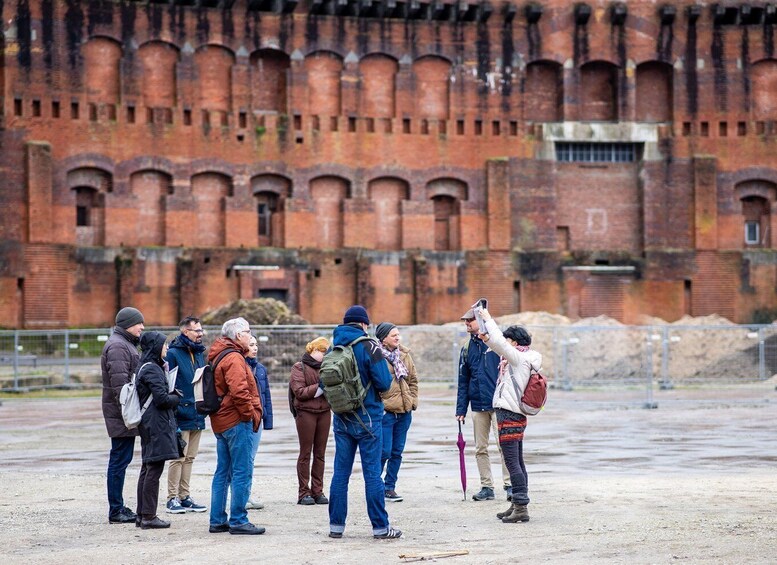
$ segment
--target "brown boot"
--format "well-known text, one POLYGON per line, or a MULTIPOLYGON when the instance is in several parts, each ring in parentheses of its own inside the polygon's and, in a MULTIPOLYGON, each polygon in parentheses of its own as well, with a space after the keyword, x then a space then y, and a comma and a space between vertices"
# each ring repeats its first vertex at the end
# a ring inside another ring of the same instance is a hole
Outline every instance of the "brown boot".
POLYGON ((501 519, 510 515, 513 511, 514 505, 511 504, 506 511, 502 512, 496 514, 496 517, 501 520, 501 519))
POLYGON ((504 523, 508 523, 525 522, 529 521, 529 516, 528 512, 527 505, 519 505, 514 503, 512 513, 507 516, 503 517, 502 520, 504 523))

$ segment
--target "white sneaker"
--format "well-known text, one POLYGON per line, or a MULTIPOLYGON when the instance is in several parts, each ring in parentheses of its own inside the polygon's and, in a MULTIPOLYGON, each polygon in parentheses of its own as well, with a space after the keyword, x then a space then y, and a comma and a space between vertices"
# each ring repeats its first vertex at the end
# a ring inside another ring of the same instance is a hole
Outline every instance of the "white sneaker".
POLYGON ((246 505, 246 510, 255 509, 260 509, 264 508, 264 505, 262 501, 251 498, 250 497, 246 505))

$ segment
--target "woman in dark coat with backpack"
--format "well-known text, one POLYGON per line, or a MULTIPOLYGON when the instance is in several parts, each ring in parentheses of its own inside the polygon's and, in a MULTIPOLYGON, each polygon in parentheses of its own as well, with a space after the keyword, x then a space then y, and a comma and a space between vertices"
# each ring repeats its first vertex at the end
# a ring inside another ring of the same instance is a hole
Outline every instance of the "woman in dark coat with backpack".
POLYGON ((143 414, 139 427, 142 452, 142 466, 138 482, 137 495, 138 503, 136 525, 144 529, 170 528, 170 522, 158 518, 157 513, 159 493, 159 483, 164 467, 165 461, 179 459, 179 450, 175 414, 180 398, 176 393, 169 393, 164 360, 167 352, 166 335, 152 331, 143 334, 140 341, 141 350, 140 365, 137 375, 137 388, 141 408, 151 397, 151 401, 143 414))

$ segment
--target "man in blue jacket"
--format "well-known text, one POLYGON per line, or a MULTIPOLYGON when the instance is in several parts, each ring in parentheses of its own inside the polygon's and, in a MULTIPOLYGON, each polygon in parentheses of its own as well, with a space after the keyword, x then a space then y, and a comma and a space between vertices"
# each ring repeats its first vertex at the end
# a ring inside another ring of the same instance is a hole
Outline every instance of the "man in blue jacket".
POLYGON ((202 343, 204 334, 200 320, 189 315, 179 322, 180 335, 175 338, 169 347, 166 359, 170 371, 177 367, 176 387, 182 394, 176 413, 177 426, 186 442, 184 457, 170 462, 168 472, 168 492, 166 508, 167 513, 180 514, 188 511, 199 512, 207 511, 207 507, 197 503, 192 499, 189 489, 193 462, 198 452, 201 434, 205 427, 204 417, 196 411, 192 380, 196 369, 205 366, 205 347, 202 343))
POLYGON ((456 418, 463 423, 467 412, 467 407, 471 404, 475 444, 475 453, 482 489, 472 497, 475 501, 494 500, 494 486, 488 449, 491 431, 499 451, 502 465, 504 488, 507 492, 507 499, 511 501, 511 486, 509 480, 509 473, 505 465, 498 439, 497 422, 492 402, 497 380, 500 356, 491 350, 478 336, 479 328, 472 308, 461 317, 470 336, 468 341, 462 349, 460 355, 458 374, 458 386, 456 412, 456 418))
MULTIPOLYGON (((357 447, 359 451, 366 492, 367 511, 372 525, 373 535, 376 539, 395 539, 402 535, 401 531, 391 527, 385 507, 384 486, 381 476, 382 432, 382 422, 384 407, 379 393, 389 390, 392 378, 380 347, 375 340, 365 340, 354 345, 353 350, 362 384, 368 390, 361 409, 354 413, 334 414, 333 426, 335 439, 335 451, 334 468, 330 489, 329 519, 330 523, 330 538, 341 538, 345 529, 348 499, 348 486, 357 447)), ((333 334, 333 345, 347 345, 366 335, 370 323, 366 309, 358 304, 347 309, 342 324, 336 327, 333 334)))

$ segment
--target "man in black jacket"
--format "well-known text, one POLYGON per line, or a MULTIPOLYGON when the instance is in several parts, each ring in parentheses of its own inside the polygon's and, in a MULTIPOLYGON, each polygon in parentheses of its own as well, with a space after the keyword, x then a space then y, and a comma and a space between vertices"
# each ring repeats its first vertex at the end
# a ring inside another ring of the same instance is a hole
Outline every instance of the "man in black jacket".
POLYGON ((131 307, 125 307, 118 312, 112 334, 106 342, 101 357, 102 387, 102 408, 107 431, 111 439, 111 448, 107 472, 107 488, 110 523, 135 523, 136 514, 124 505, 123 490, 126 470, 133 457, 135 438, 138 434, 137 429, 128 430, 124 424, 119 398, 122 387, 131 380, 132 376, 138 368, 139 354, 137 348, 140 336, 144 328, 144 318, 140 311, 131 307))
POLYGON ((491 500, 495 499, 490 457, 488 450, 489 438, 492 432, 500 454, 503 473, 504 488, 507 492, 507 499, 511 500, 511 487, 509 481, 509 473, 505 465, 498 439, 496 418, 492 402, 496 386, 500 356, 493 351, 478 337, 479 327, 472 308, 461 317, 470 336, 460 353, 456 413, 457 420, 464 422, 468 407, 471 404, 473 426, 475 441, 475 454, 481 482, 481 490, 472 497, 476 501, 491 500))

